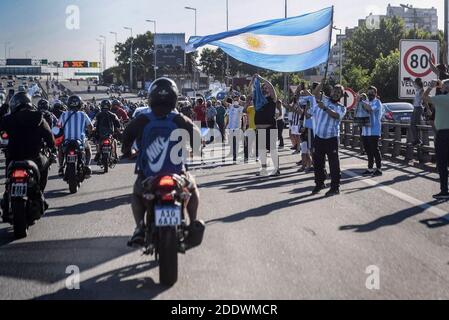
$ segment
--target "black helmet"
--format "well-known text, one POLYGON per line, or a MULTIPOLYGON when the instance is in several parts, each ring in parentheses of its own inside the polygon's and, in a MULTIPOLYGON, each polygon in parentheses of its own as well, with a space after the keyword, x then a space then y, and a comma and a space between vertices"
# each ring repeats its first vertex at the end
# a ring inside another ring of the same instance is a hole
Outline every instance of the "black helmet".
POLYGON ((69 109, 72 110, 81 110, 82 106, 83 106, 83 102, 81 98, 82 97, 76 96, 72 96, 68 98, 67 104, 69 109))
POLYGON ((53 110, 63 110, 65 109, 63 103, 60 101, 58 100, 54 102, 53 105, 53 110))
POLYGON ((37 107, 39 111, 43 112, 44 111, 49 111, 50 109, 49 101, 45 99, 41 99, 38 103, 37 107))
POLYGON ((155 80, 151 86, 149 92, 149 96, 150 104, 152 108, 163 108, 167 111, 171 111, 176 108, 179 92, 178 88, 176 84, 173 80, 166 78, 160 78, 155 80))
POLYGON ((122 104, 119 100, 115 99, 114 99, 111 104, 112 107, 116 106, 121 107, 122 105, 122 104))
POLYGON ((111 102, 109 101, 111 100, 103 100, 101 103, 101 109, 104 110, 111 110, 112 106, 111 102))
POLYGON ((26 108, 28 109, 32 109, 33 107, 31 98, 27 93, 23 92, 19 92, 14 95, 11 99, 9 103, 9 108, 10 106, 11 113, 14 113, 21 110, 26 108))

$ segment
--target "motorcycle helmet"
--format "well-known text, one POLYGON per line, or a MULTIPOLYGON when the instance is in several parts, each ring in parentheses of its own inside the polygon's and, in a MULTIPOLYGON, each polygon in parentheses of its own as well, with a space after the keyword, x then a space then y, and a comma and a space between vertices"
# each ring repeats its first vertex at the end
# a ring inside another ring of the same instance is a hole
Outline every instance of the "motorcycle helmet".
POLYGON ((11 99, 9 103, 9 106, 12 114, 19 111, 23 109, 32 109, 33 107, 31 98, 27 93, 23 92, 17 92, 11 99))
POLYGON ((67 104, 69 109, 72 110, 80 111, 81 110, 83 106, 83 102, 81 98, 82 97, 76 96, 72 96, 68 98, 67 104))
POLYGON ((165 113, 169 113, 176 108, 179 92, 178 88, 175 82, 168 78, 160 78, 155 80, 151 86, 149 92, 149 98, 150 104, 153 109, 158 109, 165 113))

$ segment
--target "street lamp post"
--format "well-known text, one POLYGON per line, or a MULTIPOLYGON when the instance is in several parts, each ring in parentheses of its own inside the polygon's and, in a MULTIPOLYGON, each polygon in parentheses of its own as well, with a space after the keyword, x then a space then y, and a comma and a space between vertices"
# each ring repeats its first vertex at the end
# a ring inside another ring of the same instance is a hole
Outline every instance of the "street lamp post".
POLYGON ((408 5, 400 4, 401 7, 406 9, 413 10, 414 14, 414 35, 416 38, 417 32, 417 10, 412 5, 408 5))
POLYGON ((343 78, 342 74, 343 70, 343 46, 342 29, 340 28, 338 28, 334 26, 333 29, 337 31, 339 31, 340 39, 339 48, 340 52, 339 57, 340 55, 339 59, 340 75, 340 79, 339 83, 342 84, 343 78))
MULTIPOLYGON (((285 102, 289 103, 288 102, 288 94, 289 96, 288 86, 289 78, 288 73, 284 73, 284 96, 285 102)), ((285 0, 285 19, 289 18, 288 17, 288 2, 289 1, 285 0)))
MULTIPOLYGON (((113 34, 115 37, 115 45, 116 47, 118 43, 118 33, 116 32, 112 32, 111 30, 110 34, 113 34)), ((115 47, 114 48, 114 53, 115 51, 115 47)))
POLYGON ((444 40, 445 48, 445 53, 444 57, 446 58, 446 61, 443 61, 443 63, 448 64, 449 62, 447 59, 449 56, 449 0, 445 0, 444 7, 445 12, 444 17, 444 28, 445 42, 444 40))
POLYGON ((104 67, 102 56, 103 49, 102 45, 103 47, 103 41, 100 39, 96 39, 97 42, 98 40, 99 46, 99 58, 101 65, 101 70, 103 71, 105 70, 104 67))
POLYGON ((12 43, 8 41, 6 42, 5 43, 5 61, 8 57, 7 55, 8 49, 8 45, 12 43))
POLYGON ((11 50, 15 48, 12 46, 8 48, 8 57, 11 58, 11 50))
POLYGON ((107 40, 106 36, 102 35, 100 35, 100 39, 101 37, 104 41, 103 52, 104 70, 103 71, 107 69, 107 40))
MULTIPOLYGON (((230 75, 230 59, 228 53, 227 55, 226 73, 226 78, 228 81, 227 80, 227 85, 229 85, 229 78, 228 78, 230 75)), ((226 0, 226 27, 227 29, 225 30, 229 31, 229 0, 226 0)))
POLYGON ((154 25, 154 35, 153 39, 154 51, 154 80, 158 79, 157 78, 157 68, 158 70, 157 63, 157 49, 155 41, 155 39, 157 32, 157 24, 156 20, 154 20, 148 19, 147 22, 155 24, 154 25))
MULTIPOLYGON (((195 8, 186 6, 185 9, 194 11, 195 13, 195 34, 193 35, 197 36, 197 9, 195 8)), ((193 89, 195 89, 195 70, 193 70, 192 85, 193 89)))
POLYGON ((129 30, 131 34, 131 41, 130 58, 130 92, 132 91, 133 87, 133 29, 130 27, 124 27, 124 29, 129 30))

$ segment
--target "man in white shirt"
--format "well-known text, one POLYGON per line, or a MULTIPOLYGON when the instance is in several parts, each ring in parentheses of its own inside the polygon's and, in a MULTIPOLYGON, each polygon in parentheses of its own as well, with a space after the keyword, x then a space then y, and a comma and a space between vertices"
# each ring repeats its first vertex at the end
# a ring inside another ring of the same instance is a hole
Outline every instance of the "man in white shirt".
POLYGON ((244 108, 240 105, 239 101, 239 97, 235 96, 234 100, 230 98, 226 101, 225 106, 227 107, 226 118, 226 126, 229 131, 229 140, 231 144, 231 148, 233 153, 233 162, 235 163, 237 162, 238 152, 240 144, 240 139, 242 136, 242 124, 243 114, 244 108))

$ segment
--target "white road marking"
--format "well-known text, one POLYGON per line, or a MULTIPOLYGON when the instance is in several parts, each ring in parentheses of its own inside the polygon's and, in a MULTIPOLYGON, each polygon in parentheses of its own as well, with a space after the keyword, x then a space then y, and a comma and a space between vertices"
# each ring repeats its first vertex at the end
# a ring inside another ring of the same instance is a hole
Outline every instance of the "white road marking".
POLYGON ((445 220, 449 221, 449 213, 437 207, 435 207, 410 196, 404 193, 390 187, 384 185, 371 179, 366 179, 362 177, 358 174, 350 170, 346 170, 342 173, 346 174, 352 178, 359 178, 359 180, 371 186, 377 187, 381 190, 401 200, 413 205, 421 208, 425 211, 429 212, 445 220))

